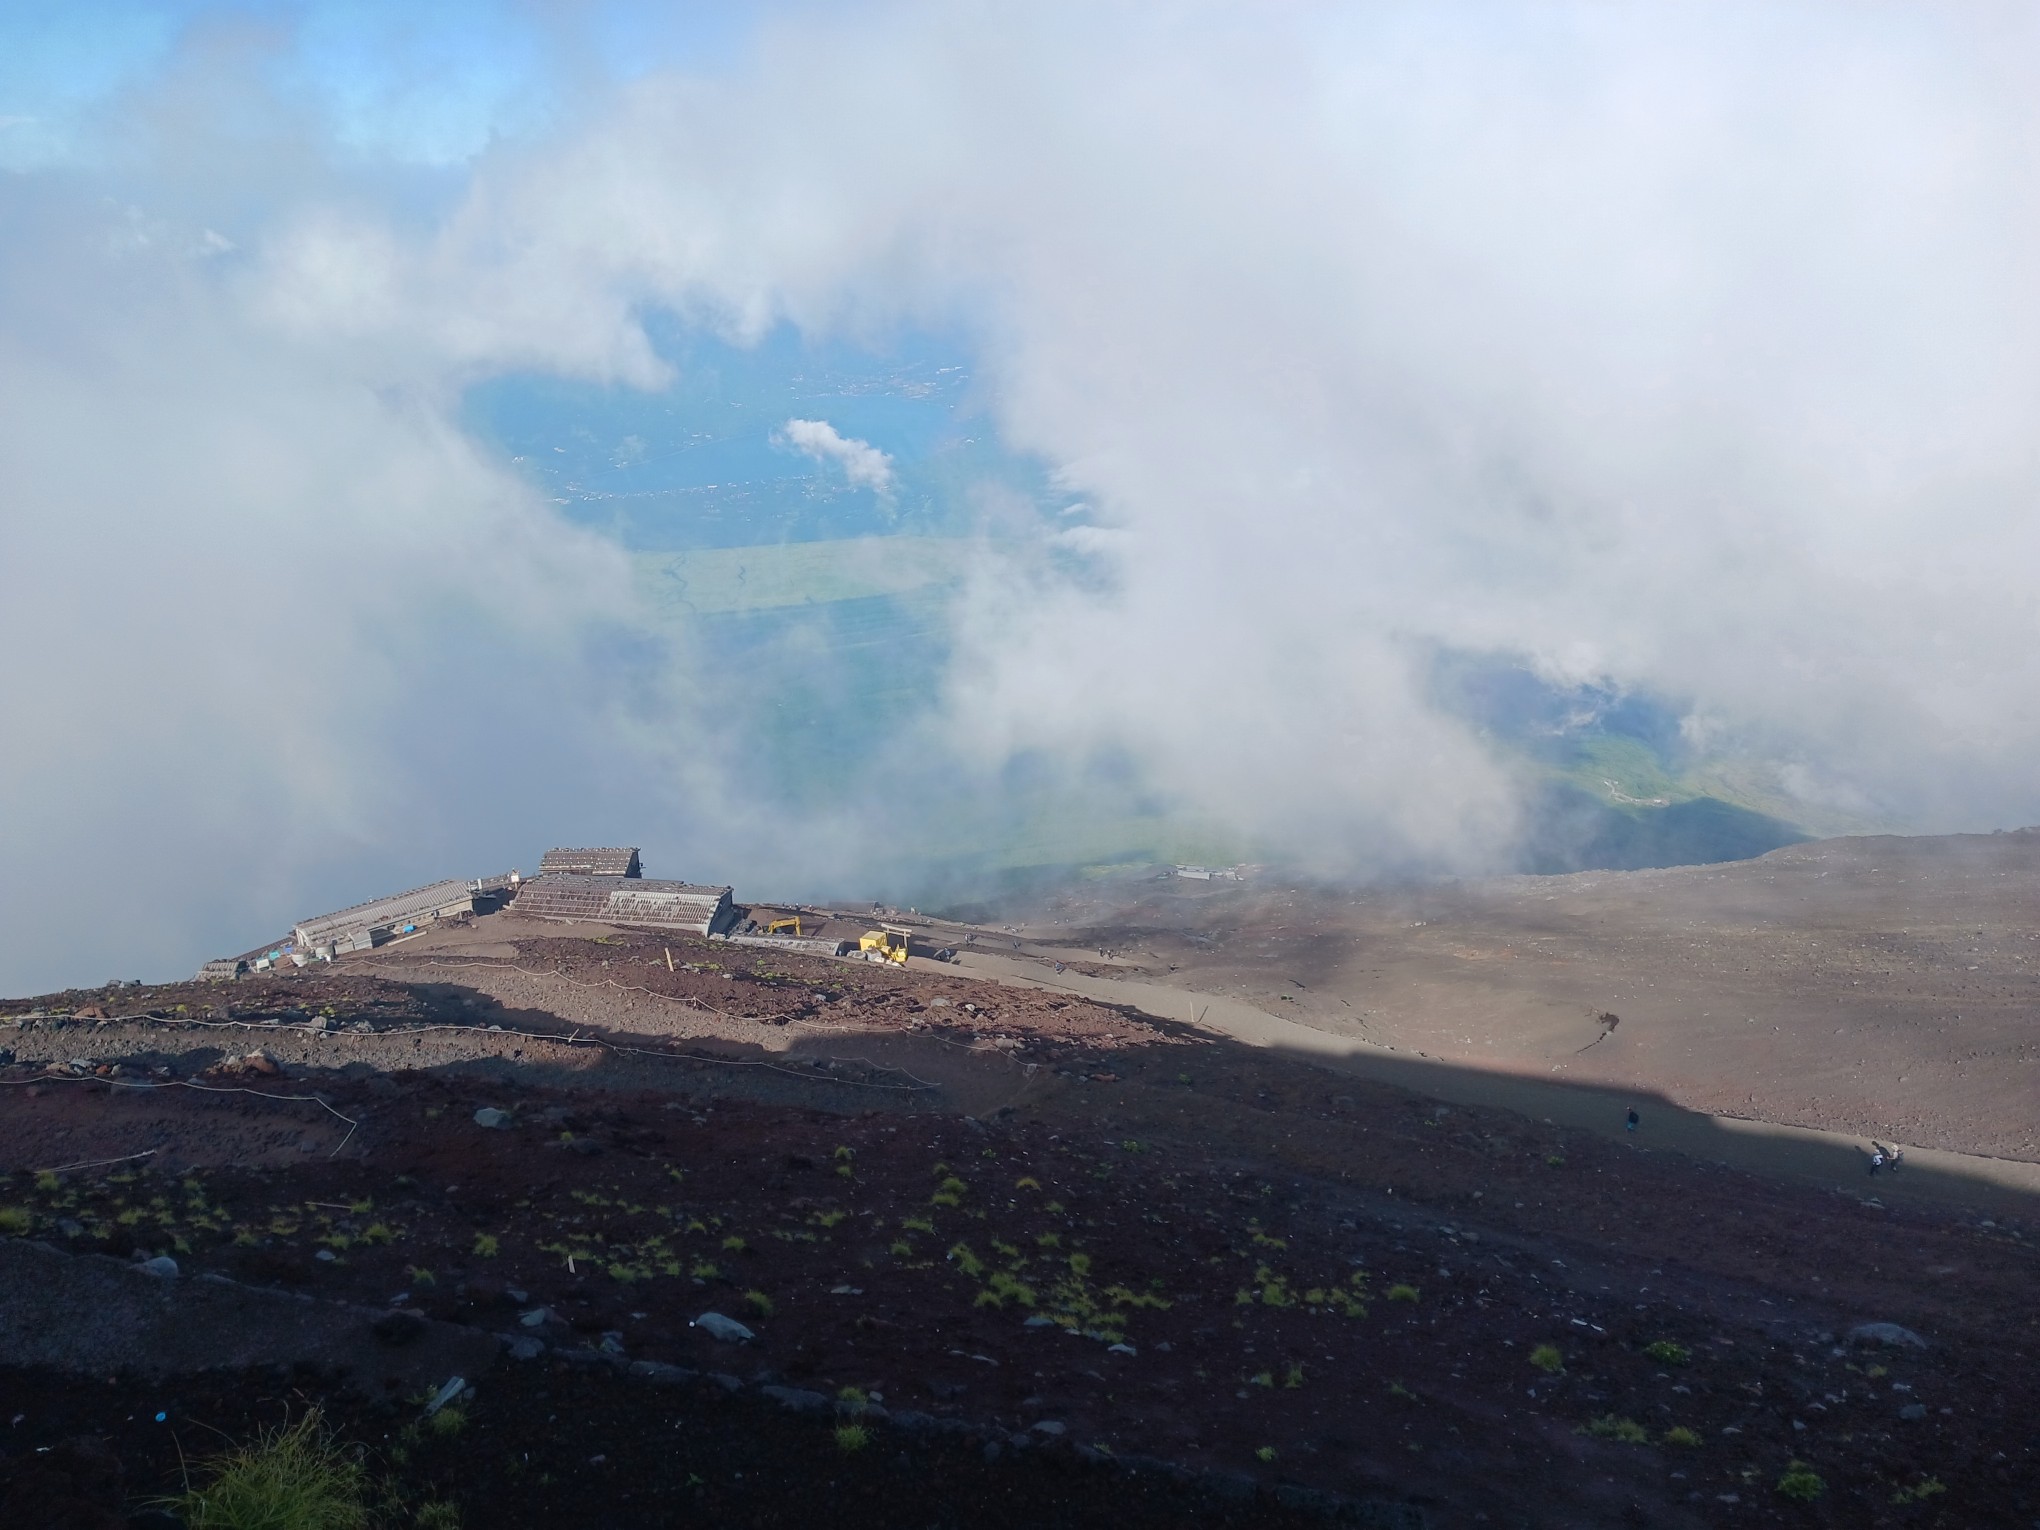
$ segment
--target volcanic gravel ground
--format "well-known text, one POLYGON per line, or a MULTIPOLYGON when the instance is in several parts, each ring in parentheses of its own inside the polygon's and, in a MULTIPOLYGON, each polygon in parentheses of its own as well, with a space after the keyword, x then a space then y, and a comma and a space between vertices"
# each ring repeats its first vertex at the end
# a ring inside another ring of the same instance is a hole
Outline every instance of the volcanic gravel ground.
POLYGON ((1982 836, 1845 838, 1788 847, 1746 862, 1645 871, 1506 878, 1364 892, 1282 884, 1146 880, 1086 884, 1043 899, 1017 928, 1027 949, 1087 971, 1245 999, 1270 1012, 1404 1053, 1485 1070, 1655 1091, 1691 1109, 1997 1157, 2040 1162, 2040 829, 1982 836))
POLYGON ((633 1010, 596 1036, 597 1065, 579 1072, 534 1055, 524 1028, 585 1035, 590 1022, 508 1005, 476 984, 322 972, 235 985, 47 997, 4 1038, 59 1062, 0 1070, 0 1226, 71 1250, 173 1255, 186 1269, 377 1307, 389 1303, 545 1346, 484 1374, 458 1447, 412 1433, 414 1402, 365 1411, 330 1376, 161 1383, 166 1403, 13 1373, 14 1452, 90 1429, 114 1435, 137 1493, 165 1480, 154 1410, 235 1432, 289 1395, 327 1402, 344 1429, 489 1524, 526 1490, 551 1525, 661 1523, 680 1511, 855 1523, 1006 1523, 1161 1522, 1199 1507, 1275 1514, 1274 1490, 1321 1490, 1433 1524, 2028 1524, 2039 1515, 2034 1239, 2017 1222, 1804 1189, 1504 1114, 1447 1107, 1093 1004, 952 978, 631 936, 605 946, 550 937, 490 959, 556 983, 662 994, 659 1025, 633 1010), (881 1058, 847 1081, 788 1048, 688 1030, 697 1003, 765 1038, 819 1022, 833 1051, 881 1058), (867 1449, 845 1455, 831 1431, 842 1419, 761 1411, 760 1382, 872 1408, 867 1449), (595 1367, 636 1361, 728 1375, 744 1388, 664 1387, 595 1367), (895 1047, 954 1062, 934 1087, 896 1087, 895 1047), (693 1321, 712 1309, 750 1325, 755 1344, 718 1343, 693 1321), (1111 1467, 1131 1457, 1204 1473, 1184 1488, 1111 1467), (1926 1347, 1848 1337, 1863 1322, 1904 1324, 1926 1347), (433 1036, 476 1050, 416 1067, 433 1036), (616 1059, 601 1047, 641 1041, 671 1057, 616 1059), (235 1062, 261 1043, 271 1072, 235 1062), (1820 1479, 1809 1502, 1779 1489, 1820 1479))

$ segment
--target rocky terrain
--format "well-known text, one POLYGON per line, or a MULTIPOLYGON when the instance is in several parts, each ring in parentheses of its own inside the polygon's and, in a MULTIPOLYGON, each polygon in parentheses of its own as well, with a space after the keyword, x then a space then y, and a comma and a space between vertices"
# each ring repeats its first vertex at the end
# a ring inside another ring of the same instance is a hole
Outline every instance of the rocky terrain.
MULTIPOLYGON (((2039 1520, 2036 1233, 2025 1200, 1946 1205, 1904 1176, 1823 1184, 1725 1166, 1613 1134, 1357 1079, 1199 1025, 1056 990, 1077 964, 1184 984, 1215 976, 1171 956, 1250 936, 1271 949, 1224 954, 1237 974, 1297 965, 1263 920, 1301 893, 1157 886, 1105 925, 1072 906, 971 935, 1044 962, 1044 986, 1016 986, 917 959, 909 970, 500 914, 335 964, 234 982, 76 992, 0 1005, 0 1229, 16 1240, 0 1264, 0 1521, 112 1525, 175 1484, 184 1458, 313 1404, 374 1459, 398 1524, 424 1504, 452 1505, 469 1525, 781 1524, 2020 1525, 2039 1520), (457 1372, 452 1425, 425 1408, 457 1372)), ((1587 959, 1618 941, 1561 921, 1587 959)))

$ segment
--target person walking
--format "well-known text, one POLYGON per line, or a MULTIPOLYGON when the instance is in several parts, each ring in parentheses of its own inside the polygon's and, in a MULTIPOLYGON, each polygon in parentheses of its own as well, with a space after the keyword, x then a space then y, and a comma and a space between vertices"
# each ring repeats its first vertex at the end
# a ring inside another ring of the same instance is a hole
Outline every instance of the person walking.
POLYGON ((1869 1160, 1868 1172, 1873 1177, 1878 1176, 1886 1161, 1885 1153, 1873 1142, 1873 1151, 1869 1160))

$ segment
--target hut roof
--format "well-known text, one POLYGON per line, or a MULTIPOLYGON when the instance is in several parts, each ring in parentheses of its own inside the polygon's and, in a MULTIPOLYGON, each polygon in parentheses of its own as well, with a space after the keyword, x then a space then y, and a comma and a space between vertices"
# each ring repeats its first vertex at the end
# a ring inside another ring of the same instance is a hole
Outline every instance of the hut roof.
POLYGON ((609 847, 605 848, 553 848, 542 856, 539 875, 559 873, 589 876, 613 876, 641 878, 642 871, 638 847, 609 847))

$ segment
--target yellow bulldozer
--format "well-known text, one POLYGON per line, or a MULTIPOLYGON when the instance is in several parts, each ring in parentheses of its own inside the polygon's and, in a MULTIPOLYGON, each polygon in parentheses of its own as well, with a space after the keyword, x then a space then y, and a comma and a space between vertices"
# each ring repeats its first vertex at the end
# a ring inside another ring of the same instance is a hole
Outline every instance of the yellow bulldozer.
POLYGON ((801 937, 803 933, 800 916, 798 914, 769 921, 766 927, 767 934, 782 934, 790 931, 795 937, 801 937))
POLYGON ((907 930, 898 926, 886 925, 877 930, 870 931, 860 937, 858 943, 860 954, 867 960, 892 962, 905 965, 909 954, 909 935, 907 930))

